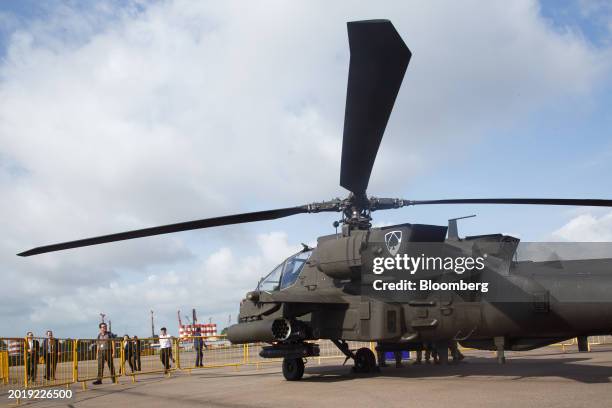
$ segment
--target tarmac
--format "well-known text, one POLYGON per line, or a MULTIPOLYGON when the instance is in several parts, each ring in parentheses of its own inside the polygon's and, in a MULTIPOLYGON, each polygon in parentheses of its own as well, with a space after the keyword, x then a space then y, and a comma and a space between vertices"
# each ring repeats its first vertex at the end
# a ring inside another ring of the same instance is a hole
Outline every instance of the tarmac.
MULTIPOLYGON (((455 365, 415 365, 407 361, 400 369, 392 364, 374 375, 360 375, 352 373, 348 362, 344 367, 338 359, 308 362, 303 380, 296 382, 285 382, 278 363, 236 368, 216 368, 173 373, 169 378, 159 374, 138 376, 134 384, 129 377, 121 378, 119 384, 111 384, 109 380, 99 386, 88 385, 88 390, 82 390, 80 385, 72 385, 73 397, 66 400, 21 400, 18 405, 38 408, 49 407, 128 407, 132 408, 169 407, 210 407, 231 408, 254 407, 332 407, 336 408, 381 407, 515 407, 589 407, 606 408, 612 406, 612 345, 593 346, 590 353, 579 353, 573 348, 548 347, 530 352, 506 352, 507 364, 498 365, 491 351, 467 351, 465 361, 455 365)), ((5 394, 0 396, 5 404, 16 405, 16 400, 10 400, 5 394)))

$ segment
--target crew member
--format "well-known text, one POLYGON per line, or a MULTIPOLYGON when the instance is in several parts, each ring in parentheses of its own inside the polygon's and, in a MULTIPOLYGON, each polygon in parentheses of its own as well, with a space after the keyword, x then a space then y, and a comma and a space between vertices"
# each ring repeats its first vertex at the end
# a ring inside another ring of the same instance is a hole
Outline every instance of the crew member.
MULTIPOLYGON (((376 348, 378 364, 379 367, 385 367, 387 366, 386 361, 386 353, 382 349, 381 343, 378 343, 376 348)), ((393 351, 395 361, 396 365, 396 368, 400 368, 402 365, 402 351, 393 351)))
POLYGON ((425 360, 426 364, 431 364, 430 360, 433 359, 433 363, 436 364, 440 364, 439 359, 439 355, 437 350, 433 343, 430 341, 428 341, 424 343, 426 349, 425 356, 425 360))

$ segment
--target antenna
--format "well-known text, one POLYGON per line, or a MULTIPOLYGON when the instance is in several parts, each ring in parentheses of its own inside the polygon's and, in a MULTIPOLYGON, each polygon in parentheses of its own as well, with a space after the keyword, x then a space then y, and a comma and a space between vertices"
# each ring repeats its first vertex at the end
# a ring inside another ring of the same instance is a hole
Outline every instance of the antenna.
POLYGON ((100 313, 101 321, 101 323, 105 323, 105 320, 104 319, 106 315, 104 313, 100 313))
POLYGON ((475 217, 476 215, 474 214, 472 215, 466 216, 450 219, 448 221, 448 239, 458 240, 459 238, 457 223, 457 220, 475 217))
POLYGON ((150 310, 151 320, 151 336, 152 338, 155 337, 154 328, 154 311, 152 310, 150 310))

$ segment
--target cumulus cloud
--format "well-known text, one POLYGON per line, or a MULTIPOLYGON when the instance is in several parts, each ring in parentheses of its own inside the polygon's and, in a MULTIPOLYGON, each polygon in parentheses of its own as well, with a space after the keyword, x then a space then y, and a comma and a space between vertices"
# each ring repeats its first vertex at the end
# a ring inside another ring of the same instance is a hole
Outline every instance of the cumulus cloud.
POLYGON ((581 214, 573 218, 560 228, 554 231, 552 234, 553 239, 575 242, 612 242, 612 212, 599 216, 588 213, 581 214))
POLYGON ((43 19, 16 23, 0 66, 0 145, 0 257, 5 285, 0 290, 0 310, 4 310, 0 331, 23 331, 31 325, 54 324, 77 330, 103 310, 128 317, 140 324, 134 330, 147 327, 143 312, 154 306, 168 319, 178 303, 198 306, 217 316, 234 311, 241 296, 269 268, 296 249, 286 235, 270 234, 257 237, 243 227, 233 227, 203 247, 189 233, 17 260, 14 254, 31 246, 221 214, 298 204, 345 194, 337 185, 349 54, 345 26, 347 20, 386 16, 392 19, 414 54, 374 169, 370 191, 377 194, 397 194, 396 174, 405 175, 406 183, 447 156, 502 127, 512 127, 537 109, 587 95, 609 74, 610 50, 592 47, 582 36, 552 30, 539 15, 536 1, 437 3, 407 2, 359 4, 352 2, 193 2, 180 0, 151 3, 129 2, 120 9, 114 1, 76 10, 62 4, 43 19), (233 238, 237 230, 257 245, 237 244, 233 238), (19 296, 29 302, 21 309, 12 307, 19 296))
POLYGON ((97 285, 93 288, 78 287, 68 294, 55 290, 44 293, 40 302, 33 303, 28 311, 28 319, 35 325, 53 325, 61 333, 75 333, 75 327, 79 327, 81 335, 94 335, 96 328, 95 321, 99 318, 100 308, 114 321, 113 330, 120 334, 125 331, 132 333, 141 331, 147 324, 149 310, 154 310, 158 324, 175 327, 177 309, 189 310, 193 307, 198 308, 200 321, 205 322, 209 317, 223 326, 227 323, 229 314, 237 315, 239 301, 247 291, 254 289, 260 277, 285 258, 299 250, 300 245, 289 245, 287 234, 282 231, 254 236, 255 251, 246 256, 229 247, 223 247, 203 258, 187 270, 170 270, 146 275, 134 280, 115 275, 110 281, 97 285))

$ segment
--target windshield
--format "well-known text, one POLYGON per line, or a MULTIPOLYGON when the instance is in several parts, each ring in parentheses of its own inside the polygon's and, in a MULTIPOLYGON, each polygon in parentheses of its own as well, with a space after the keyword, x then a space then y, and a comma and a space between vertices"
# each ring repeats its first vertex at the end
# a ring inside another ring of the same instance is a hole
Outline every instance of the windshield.
POLYGON ((306 252, 301 252, 288 259, 285 263, 281 281, 281 289, 286 288, 294 284, 306 262, 309 258, 312 252, 313 251, 304 251, 306 252))
POLYGON ((312 253, 312 249, 307 251, 302 251, 294 255, 278 266, 273 271, 260 281, 257 289, 261 291, 275 291, 280 289, 284 289, 294 284, 302 269, 312 253))
POLYGON ((280 282, 281 274, 284 264, 284 263, 275 268, 273 271, 260 281, 257 289, 261 291, 266 291, 268 292, 278 290, 280 282))

